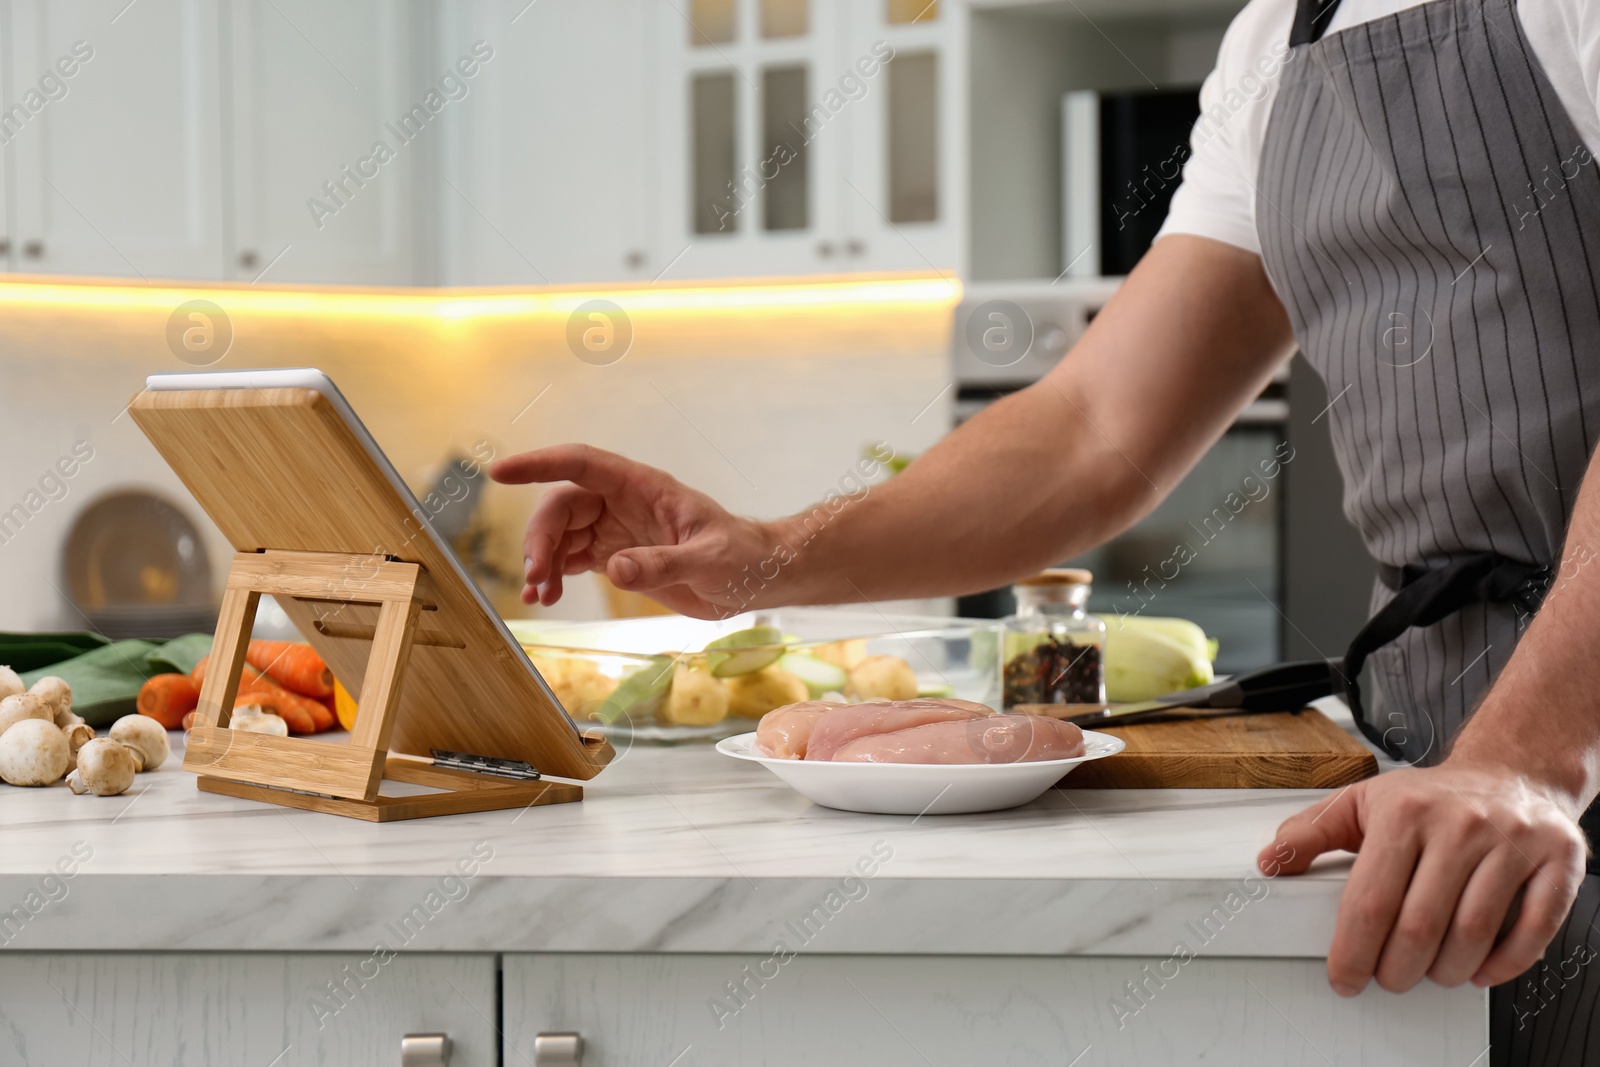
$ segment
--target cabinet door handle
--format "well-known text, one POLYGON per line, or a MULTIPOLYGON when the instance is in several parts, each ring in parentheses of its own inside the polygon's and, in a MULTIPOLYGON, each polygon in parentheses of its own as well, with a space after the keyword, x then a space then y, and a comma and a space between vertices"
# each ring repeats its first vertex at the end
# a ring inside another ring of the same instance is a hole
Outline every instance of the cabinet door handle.
POLYGON ((862 255, 865 251, 865 246, 864 242, 858 239, 852 239, 846 242, 845 248, 848 255, 855 256, 862 255))
POLYGON ((44 253, 44 244, 41 240, 35 239, 26 241, 23 245, 23 253, 25 257, 38 259, 42 257, 44 253))
POLYGON ((0 238, 0 256, 9 256, 11 251, 11 243, 9 238, 0 238))
POLYGON ((820 241, 816 247, 817 255, 823 258, 830 258, 834 253, 834 246, 832 242, 828 241, 820 241))
POLYGON ((257 252, 253 250, 245 250, 240 252, 238 259, 241 268, 248 270, 254 269, 257 266, 259 258, 257 252))
POLYGON ((402 1067, 448 1067, 451 1055, 451 1043, 447 1034, 441 1033, 421 1033, 402 1036, 400 1062, 402 1067))
POLYGON ((536 1035, 533 1044, 533 1067, 582 1067, 583 1039, 579 1032, 548 1032, 536 1035))

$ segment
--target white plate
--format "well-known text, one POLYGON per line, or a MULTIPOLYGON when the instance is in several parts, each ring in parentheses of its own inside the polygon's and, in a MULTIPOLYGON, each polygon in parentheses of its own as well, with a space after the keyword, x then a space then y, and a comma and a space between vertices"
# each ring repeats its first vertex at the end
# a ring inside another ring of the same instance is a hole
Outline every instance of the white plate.
POLYGON ((1079 764, 1116 754, 1126 746, 1123 739, 1109 734, 1084 730, 1085 755, 1075 758, 1001 764, 887 764, 852 762, 812 761, 769 757, 757 751, 755 731, 720 740, 715 748, 724 755, 762 764, 798 792, 821 806, 857 812, 906 815, 971 813, 1006 809, 1033 801, 1079 764))

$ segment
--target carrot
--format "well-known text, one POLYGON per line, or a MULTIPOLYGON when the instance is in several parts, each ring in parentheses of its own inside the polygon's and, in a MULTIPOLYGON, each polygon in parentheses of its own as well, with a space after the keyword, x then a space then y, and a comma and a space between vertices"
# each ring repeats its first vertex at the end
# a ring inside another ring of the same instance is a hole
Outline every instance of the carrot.
MULTIPOLYGON (((275 683, 271 678, 245 663, 242 667, 238 691, 239 695, 268 696, 273 698, 274 707, 291 706, 298 710, 293 716, 279 712, 292 733, 309 734, 331 729, 337 719, 319 700, 295 693, 275 683)), ((190 676, 198 683, 203 682, 209 662, 207 656, 197 664, 190 676)), ((244 703, 262 703, 265 707, 265 701, 250 700, 244 703)))
POLYGON ((179 728, 185 714, 197 707, 200 688, 198 683, 188 675, 173 673, 153 675, 141 686, 136 703, 138 712, 156 720, 169 730, 179 728))
POLYGON ((322 657, 307 644, 283 641, 251 640, 248 646, 246 661, 257 670, 269 675, 280 685, 303 696, 318 698, 330 696, 333 692, 333 676, 322 657))
POLYGON ((333 729, 337 724, 336 713, 324 701, 306 697, 304 708, 312 715, 315 725, 315 732, 322 732, 333 729))
POLYGON ((285 722, 291 734, 303 735, 318 732, 316 723, 299 701, 290 699, 294 694, 272 692, 260 689, 246 692, 242 687, 234 702, 234 708, 252 705, 259 706, 263 711, 279 715, 285 722))

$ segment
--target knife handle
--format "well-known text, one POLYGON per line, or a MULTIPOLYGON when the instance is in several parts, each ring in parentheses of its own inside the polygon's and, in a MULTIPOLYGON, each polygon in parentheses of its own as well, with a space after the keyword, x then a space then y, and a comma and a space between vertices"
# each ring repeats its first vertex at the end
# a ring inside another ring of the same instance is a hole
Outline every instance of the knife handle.
POLYGON ((1233 686, 1237 686, 1239 693, 1235 706, 1251 712, 1298 711, 1312 701, 1344 691, 1344 681, 1340 661, 1310 660, 1285 663, 1240 676, 1231 680, 1233 686))

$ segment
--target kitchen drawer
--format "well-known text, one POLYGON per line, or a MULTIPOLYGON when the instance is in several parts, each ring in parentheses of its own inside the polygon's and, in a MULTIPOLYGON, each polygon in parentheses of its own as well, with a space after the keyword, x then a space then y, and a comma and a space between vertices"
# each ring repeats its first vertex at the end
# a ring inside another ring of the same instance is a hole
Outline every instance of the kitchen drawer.
POLYGON ((407 1033, 448 1032, 455 1049, 451 1067, 491 1067, 497 1062, 495 1044, 496 959, 491 955, 429 955, 259 954, 111 954, 7 952, 0 954, 0 1063, 25 1067, 160 1065, 170 1067, 246 1064, 261 1067, 397 1067, 401 1040, 407 1033), (338 998, 329 993, 330 981, 344 988, 338 998))
POLYGON ((1047 1065, 1297 1064, 1435 1064, 1458 1067, 1474 1062, 1487 1048, 1487 994, 1475 989, 1444 990, 1426 983, 1402 998, 1373 988, 1354 1000, 1341 1000, 1328 990, 1323 960, 970 957, 795 956, 782 963, 770 956, 537 954, 504 957, 504 1063, 533 1063, 533 1038, 542 1031, 579 1031, 586 1041, 582 1067, 746 1067, 813 1067, 818 1064, 1047 1065), (729 983, 744 985, 743 1006, 731 999, 729 983), (1129 982, 1144 989, 1142 1002, 1130 994, 1129 982))

